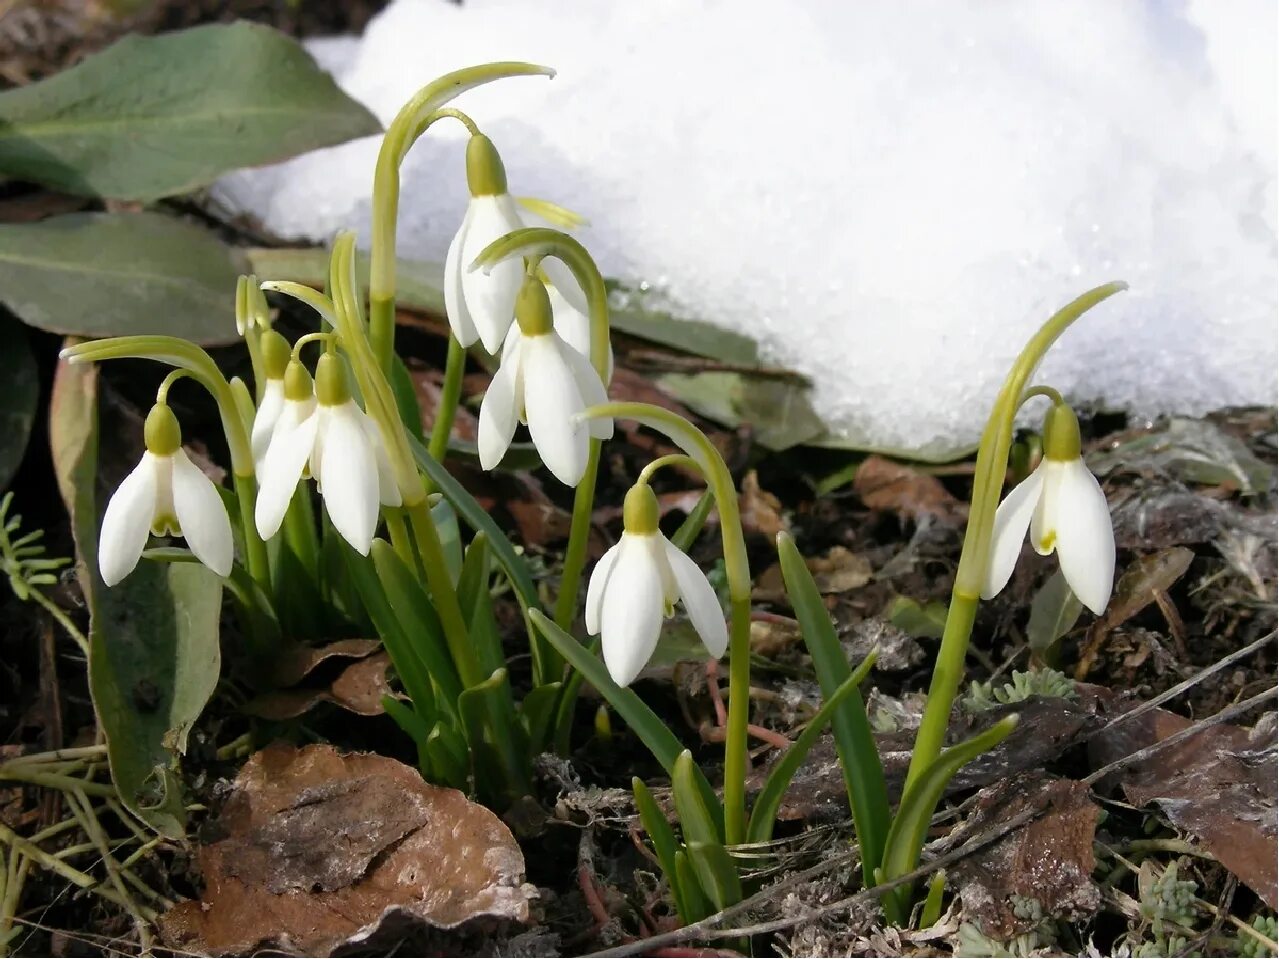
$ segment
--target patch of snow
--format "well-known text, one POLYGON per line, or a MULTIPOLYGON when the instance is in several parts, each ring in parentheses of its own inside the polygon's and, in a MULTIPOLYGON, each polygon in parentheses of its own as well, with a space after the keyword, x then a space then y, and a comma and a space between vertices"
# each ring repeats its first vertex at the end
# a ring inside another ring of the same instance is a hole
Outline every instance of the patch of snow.
MULTIPOLYGON (((1061 340, 1037 377, 1073 397, 1145 415, 1200 412, 1226 405, 1276 401, 1276 15, 1273 0, 1157 0, 1018 3, 983 0, 805 0, 576 0, 394 0, 357 43, 316 46, 343 88, 387 121, 415 90, 446 71, 489 60, 522 59, 556 66, 559 77, 503 80, 455 100, 494 139, 506 163, 513 192, 550 198, 590 218, 580 235, 607 275, 657 286, 685 313, 757 338, 767 359, 812 377, 816 410, 834 431, 856 443, 936 454, 974 442, 1009 364, 1033 330, 1055 309, 1099 282, 1126 278, 1133 288, 1097 308, 1061 340)), ((229 176, 215 188, 224 203, 257 216, 277 234, 320 240, 350 226, 367 242, 375 138, 229 176)), ((400 255, 441 262, 466 204, 462 127, 446 121, 420 140, 404 164, 400 255)))

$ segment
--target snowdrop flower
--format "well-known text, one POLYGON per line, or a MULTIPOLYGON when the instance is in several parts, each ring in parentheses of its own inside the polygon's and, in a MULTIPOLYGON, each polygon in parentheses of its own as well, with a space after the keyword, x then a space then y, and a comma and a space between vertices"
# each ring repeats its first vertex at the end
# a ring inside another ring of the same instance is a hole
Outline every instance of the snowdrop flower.
POLYGON ((515 201, 508 192, 505 170, 492 141, 482 134, 474 134, 468 143, 466 164, 468 185, 471 195, 463 221, 447 252, 444 277, 446 311, 453 334, 462 346, 471 346, 478 338, 492 355, 497 353, 510 326, 524 271, 521 261, 514 259, 497 264, 488 272, 468 272, 467 268, 486 247, 499 238, 524 226, 515 201))
POLYGON ((255 467, 259 471, 275 427, 284 408, 284 377, 289 363, 291 351, 288 342, 280 334, 268 329, 262 333, 260 343, 264 377, 263 394, 254 417, 251 434, 251 450, 255 467))
POLYGON ((183 536, 192 553, 205 565, 224 578, 230 573, 233 559, 232 531, 225 507, 212 481, 192 463, 181 446, 181 432, 176 418, 166 403, 156 403, 147 417, 144 432, 146 450, 139 465, 123 480, 106 507, 100 538, 98 561, 102 579, 109 587, 118 583, 135 568, 150 534, 183 536))
POLYGON ((1046 417, 1044 429, 1044 458, 1034 472, 1011 491, 997 509, 989 561, 981 596, 988 600, 1002 590, 1010 578, 1028 529, 1032 546, 1043 556, 1057 550, 1063 576, 1081 602, 1099 616, 1104 610, 1111 595, 1115 562, 1115 544, 1108 503, 1099 483, 1082 461, 1079 426, 1075 413, 1065 404, 1055 404, 1046 417))
MULTIPOLYGON (((552 311, 554 330, 565 343, 589 360, 591 356, 591 325, 584 298, 576 281, 570 273, 567 278, 561 278, 558 283, 547 279, 547 290, 552 311), (577 295, 566 296, 561 290, 561 285, 577 295)), ((614 353, 610 342, 608 354, 605 383, 611 382, 614 368, 614 353)), ((553 261, 543 260, 543 269, 553 261)))
POLYGON ((564 484, 574 487, 583 477, 588 457, 590 438, 608 439, 614 430, 611 418, 581 422, 579 415, 589 406, 607 402, 606 391, 595 369, 583 355, 569 346, 554 329, 550 299, 544 283, 533 275, 523 279, 513 311, 519 326, 509 331, 500 366, 481 403, 477 442, 482 468, 491 470, 500 462, 511 442, 518 422, 526 422, 533 442, 547 468, 564 484))
POLYGON ((729 636, 717 595, 702 570, 658 530, 659 510, 657 500, 647 483, 640 482, 631 488, 624 502, 624 531, 620 541, 607 551, 595 567, 589 583, 584 616, 589 635, 601 634, 603 658, 613 680, 621 686, 628 686, 644 668, 656 648, 664 617, 671 615, 675 601, 681 600, 692 624, 709 653, 717 659, 725 654, 729 636))
POLYGON ((259 490, 254 519, 263 540, 276 535, 297 485, 308 471, 316 482, 335 529, 357 551, 367 556, 377 524, 380 504, 399 506, 402 501, 384 452, 378 455, 381 438, 377 428, 351 398, 340 358, 328 352, 320 357, 313 391, 310 376, 299 361, 290 361, 284 380, 284 401, 259 472, 259 490))

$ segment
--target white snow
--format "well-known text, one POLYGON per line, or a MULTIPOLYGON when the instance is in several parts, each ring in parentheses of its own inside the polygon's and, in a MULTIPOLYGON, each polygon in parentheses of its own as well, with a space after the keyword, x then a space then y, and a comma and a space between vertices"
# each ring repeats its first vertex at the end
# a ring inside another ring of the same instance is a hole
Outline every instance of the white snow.
MULTIPOLYGON (((937 454, 975 440, 1009 363, 1030 333, 1056 308, 1095 284, 1122 277, 1133 287, 1095 310, 1061 340, 1038 377, 1070 395, 1146 416, 1276 400, 1276 7, 1273 0, 909 0, 683 0, 466 0, 395 0, 360 41, 325 41, 317 51, 345 89, 388 121, 411 92, 445 71, 488 60, 523 59, 555 66, 559 77, 504 80, 457 100, 502 150, 514 192, 551 198, 591 218, 581 235, 607 275, 657 285, 688 314, 754 336, 767 358, 813 377, 815 407, 833 430, 860 444, 937 454)), ((226 178, 216 189, 223 202, 253 213, 280 235, 325 239, 348 225, 365 237, 376 140, 365 140, 226 178)), ((460 124, 432 128, 405 162, 400 255, 441 261, 466 203, 460 124)))

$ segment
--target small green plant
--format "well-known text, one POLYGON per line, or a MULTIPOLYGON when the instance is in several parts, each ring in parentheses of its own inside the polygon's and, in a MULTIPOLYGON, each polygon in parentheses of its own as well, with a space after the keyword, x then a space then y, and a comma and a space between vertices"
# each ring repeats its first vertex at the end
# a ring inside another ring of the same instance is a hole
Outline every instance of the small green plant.
POLYGON ((1078 698, 1074 682, 1055 669, 1044 668, 1030 671, 1013 671, 1012 681, 996 688, 991 681, 974 681, 970 686, 969 691, 961 701, 963 708, 972 714, 988 711, 1002 705, 1009 705, 1036 697, 1071 699, 1078 698))

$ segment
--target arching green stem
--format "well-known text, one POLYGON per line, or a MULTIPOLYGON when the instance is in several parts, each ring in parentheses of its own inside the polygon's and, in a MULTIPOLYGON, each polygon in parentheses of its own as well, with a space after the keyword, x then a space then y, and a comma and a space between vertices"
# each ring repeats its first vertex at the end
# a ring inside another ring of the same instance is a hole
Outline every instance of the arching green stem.
POLYGON ((325 324, 331 328, 336 327, 335 314, 335 307, 331 299, 323 293, 307 285, 291 281, 275 280, 261 283, 261 290, 280 292, 304 303, 319 313, 325 324))
POLYGON ((1007 465, 1015 418, 1026 384, 1044 355, 1063 332, 1090 308, 1128 287, 1124 282, 1111 282, 1083 294, 1052 316, 1033 336, 1015 362, 996 399, 980 443, 975 470, 972 503, 945 627, 906 781, 907 791, 941 753, 953 701, 963 676, 965 659, 989 557, 994 520, 1007 465))
POLYGON ((401 163, 416 139, 422 135, 445 104, 470 89, 504 77, 541 75, 553 77, 554 71, 547 67, 521 62, 496 62, 455 71, 439 78, 418 91, 402 108, 387 129, 377 159, 373 189, 370 277, 370 337, 374 354, 384 372, 389 370, 393 351, 396 235, 401 163))
POLYGON ((1055 389, 1046 385, 1036 385, 1026 390, 1022 395, 1017 405, 1018 409, 1034 398, 1039 397, 1044 397, 1049 399, 1053 404, 1058 405, 1063 404, 1063 399, 1060 393, 1055 389))
POLYGON ((728 468, 718 450, 704 434, 681 416, 652 404, 634 403, 608 403, 588 408, 584 414, 587 418, 605 417, 634 420, 663 433, 697 463, 713 492, 719 513, 726 575, 730 599, 729 692, 729 711, 725 743, 724 782, 725 839, 730 846, 744 841, 746 833, 745 802, 745 782, 747 774, 747 731, 750 701, 750 595, 751 585, 748 556, 740 519, 737 491, 728 468))
MULTIPOLYGON (((569 269, 586 296, 590 329, 590 360, 603 382, 607 383, 610 332, 607 289, 600 271, 582 244, 566 234, 549 228, 524 228, 503 236, 484 249, 469 268, 486 270, 507 259, 518 256, 526 258, 533 270, 541 259, 550 256, 561 260, 569 269)), ((576 615, 580 582, 585 565, 600 453, 600 440, 591 439, 586 470, 575 491, 573 516, 555 610, 555 623, 568 631, 576 615)), ((543 681, 550 682, 560 679, 562 660, 547 643, 538 660, 545 663, 543 681)))
POLYGON ((180 368, 171 371, 165 376, 157 390, 155 403, 160 404, 167 404, 168 400, 168 395, 173 385, 179 380, 185 377, 190 377, 193 375, 187 370, 180 368))
POLYGON ((696 469, 698 473, 704 475, 700 463, 692 457, 681 453, 664 455, 648 463, 641 471, 636 482, 648 483, 657 471, 664 468, 677 466, 696 469))
POLYGON ((175 337, 142 335, 85 342, 63 350, 60 356, 71 363, 96 362, 113 359, 136 358, 156 360, 184 370, 210 393, 217 405, 231 460, 234 488, 239 500, 240 516, 248 570, 253 579, 265 588, 269 588, 270 580, 269 562, 265 545, 257 531, 253 515, 257 489, 249 433, 239 412, 232 389, 212 358, 200 347, 175 337))

